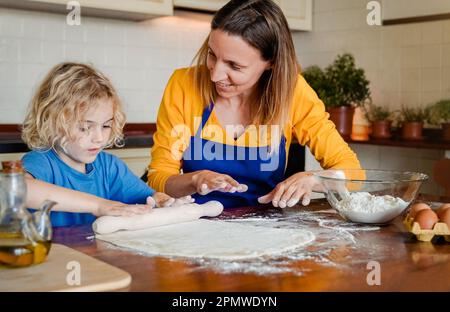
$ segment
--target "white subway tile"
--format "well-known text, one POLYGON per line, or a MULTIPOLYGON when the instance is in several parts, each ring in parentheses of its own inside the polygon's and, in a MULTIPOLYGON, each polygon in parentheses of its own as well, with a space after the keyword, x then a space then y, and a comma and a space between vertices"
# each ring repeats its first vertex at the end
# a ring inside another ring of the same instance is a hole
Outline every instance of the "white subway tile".
POLYGON ((436 21, 434 22, 430 22, 422 23, 420 24, 421 30, 421 44, 425 45, 429 45, 438 44, 442 43, 442 35, 443 23, 440 21, 436 21))
POLYGON ((0 63, 0 86, 3 87, 13 87, 17 86, 18 82, 18 71, 19 71, 18 67, 19 67, 17 63, 1 62, 0 63))
POLYGON ((420 24, 405 24, 407 25, 403 25, 402 30, 403 33, 402 38, 402 46, 406 47, 419 45, 421 44, 421 37, 422 33, 421 31, 420 24))
POLYGON ((0 41, 0 62, 17 62, 19 59, 19 43, 18 39, 14 38, 1 38, 0 41))
POLYGON ((416 107, 420 106, 421 102, 421 94, 420 90, 416 90, 418 91, 410 92, 401 92, 401 97, 399 103, 395 105, 396 108, 400 108, 401 106, 416 107))
POLYGON ((123 45, 126 43, 125 38, 125 28, 127 24, 123 22, 109 21, 106 25, 104 38, 104 42, 107 44, 118 45, 123 45))
POLYGON ((84 61, 89 63, 95 66, 96 67, 101 66, 106 64, 105 50, 105 46, 102 44, 86 44, 84 48, 84 61))
POLYGON ((127 82, 127 78, 125 69, 121 67, 101 66, 99 66, 99 68, 112 82, 114 87, 121 90, 126 88, 127 82))
POLYGON ((28 15, 24 18, 23 23, 23 37, 27 38, 38 39, 42 39, 43 35, 43 25, 45 22, 45 17, 43 18, 38 16, 32 15, 28 15))
POLYGON ((425 107, 425 105, 433 104, 442 99, 441 90, 439 89, 440 90, 430 91, 422 91, 421 96, 421 98, 422 106, 425 107))
POLYGON ((63 27, 64 35, 64 39, 66 43, 71 44, 77 43, 81 43, 85 42, 85 34, 86 28, 85 23, 82 22, 81 25, 69 25, 65 23, 63 27))
POLYGON ((441 71, 439 67, 435 67, 433 68, 423 68, 422 71, 422 92, 425 91, 439 91, 441 88, 441 71))
POLYGON ((141 90, 145 88, 152 88, 146 85, 145 76, 145 71, 142 69, 137 69, 127 68, 125 69, 126 81, 126 88, 130 90, 141 90))
POLYGON ((401 66, 401 48, 397 47, 391 48, 384 47, 381 52, 381 60, 382 68, 386 70, 390 70, 394 69, 398 70, 401 66))
POLYGON ((33 88, 37 87, 42 80, 49 69, 49 65, 35 64, 19 64, 19 78, 18 85, 24 87, 33 87, 33 88))
POLYGON ((405 69, 418 68, 422 67, 421 66, 421 48, 417 46, 411 46, 407 47, 403 47, 401 51, 401 67, 405 69))
POLYGON ((450 66, 450 42, 449 44, 445 44, 441 46, 442 50, 441 57, 442 55, 442 66, 450 66))
POLYGON ((49 15, 53 18, 47 17, 43 23, 43 38, 47 40, 56 40, 60 41, 64 40, 65 36, 65 30, 66 24, 65 20, 66 19, 53 17, 53 15, 49 15))
POLYGON ((423 67, 437 67, 441 66, 441 46, 439 45, 427 45, 421 47, 421 63, 423 67))
POLYGON ((42 41, 43 49, 43 61, 48 64, 55 64, 64 61, 64 43, 61 41, 42 41))
POLYGON ((64 58, 66 61, 83 62, 84 60, 84 49, 85 45, 81 43, 76 43, 66 42, 64 46, 64 58))
POLYGON ((418 67, 414 69, 405 69, 401 70, 401 91, 404 92, 416 92, 421 90, 421 71, 418 67))
POLYGON ((443 29, 442 33, 443 37, 442 39, 443 43, 450 43, 450 20, 446 20, 444 21, 443 22, 443 29))
POLYGON ((83 24, 84 30, 85 42, 88 44, 104 44, 105 42, 105 35, 106 31, 105 28, 106 28, 104 23, 100 23, 97 19, 93 19, 88 21, 83 24))
POLYGON ((41 40, 31 39, 20 39, 19 42, 19 58, 20 62, 24 62, 37 63, 42 62, 42 42, 41 40))
POLYGON ((126 46, 125 51, 125 63, 127 67, 142 67, 146 62, 146 58, 152 53, 152 49, 150 48, 135 46, 133 46, 129 45, 131 46, 126 46))
POLYGON ((123 46, 115 45, 106 45, 105 48, 106 64, 110 66, 124 66, 125 64, 125 49, 123 46))
POLYGON ((445 98, 450 98, 450 66, 446 67, 442 67, 441 72, 442 70, 442 97, 445 98))
POLYGON ((19 37, 23 36, 23 18, 19 11, 11 10, 1 9, 0 14, 0 28, 2 37, 19 37))
POLYGON ((125 29, 125 42, 126 46, 147 46, 151 45, 151 41, 148 40, 148 33, 145 28, 141 26, 138 24, 131 24, 133 25, 128 25, 125 29))
POLYGON ((402 45, 403 39, 403 30, 401 26, 395 25, 393 26, 383 27, 381 30, 381 42, 383 49, 386 48, 394 48, 399 47, 402 45))

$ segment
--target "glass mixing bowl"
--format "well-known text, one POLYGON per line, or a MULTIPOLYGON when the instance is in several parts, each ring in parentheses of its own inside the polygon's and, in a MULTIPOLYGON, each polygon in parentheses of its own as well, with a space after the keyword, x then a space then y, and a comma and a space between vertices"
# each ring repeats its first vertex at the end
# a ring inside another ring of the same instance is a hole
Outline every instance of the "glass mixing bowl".
POLYGON ((415 198, 422 183, 429 178, 427 175, 419 172, 406 172, 382 170, 356 169, 343 169, 341 170, 325 170, 313 172, 314 176, 320 181, 322 189, 330 205, 345 219, 356 223, 386 224, 401 214, 415 198))

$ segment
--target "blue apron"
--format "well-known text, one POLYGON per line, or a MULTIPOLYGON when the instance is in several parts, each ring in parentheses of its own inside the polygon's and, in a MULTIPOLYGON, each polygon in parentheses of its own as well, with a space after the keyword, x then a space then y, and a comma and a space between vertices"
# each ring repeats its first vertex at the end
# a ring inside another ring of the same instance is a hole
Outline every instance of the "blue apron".
POLYGON ((234 146, 211 141, 201 138, 201 132, 209 117, 213 109, 213 104, 212 104, 204 109, 202 116, 202 122, 196 134, 190 138, 190 144, 183 154, 182 168, 184 173, 194 172, 200 170, 209 170, 228 175, 240 183, 248 185, 248 191, 241 193, 237 192, 233 193, 214 191, 206 195, 195 194, 191 197, 195 198, 196 203, 204 203, 212 200, 216 200, 222 203, 225 208, 248 206, 258 205, 257 199, 273 190, 276 185, 283 180, 284 176, 286 159, 286 152, 285 147, 286 141, 284 135, 282 135, 278 150, 271 153, 268 146, 260 147, 246 147, 234 146), (211 151, 216 158, 211 159, 211 156, 205 155, 204 151, 211 151), (278 157, 278 161, 274 161, 274 157, 278 157))

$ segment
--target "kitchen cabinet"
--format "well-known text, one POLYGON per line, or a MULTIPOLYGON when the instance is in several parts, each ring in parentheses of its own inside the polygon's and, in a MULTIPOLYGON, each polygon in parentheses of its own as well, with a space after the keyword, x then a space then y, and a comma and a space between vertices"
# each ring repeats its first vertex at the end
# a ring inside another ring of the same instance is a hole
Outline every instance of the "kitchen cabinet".
POLYGON ((425 1, 421 0, 398 0, 394 1, 390 0, 383 0, 382 5, 382 10, 383 22, 385 25, 432 20, 450 18, 450 1, 446 0, 429 0, 425 1))
POLYGON ((105 151, 116 156, 123 160, 134 174, 140 177, 144 174, 150 162, 151 158, 150 152, 150 148, 147 147, 143 148, 133 148, 113 149, 109 149, 105 151))
MULTIPOLYGON (((134 20, 142 20, 157 16, 166 15, 173 15, 173 4, 172 0, 78 0, 81 6, 81 13, 82 15, 103 17, 134 20)), ((22 9, 64 13, 68 13, 71 11, 66 7, 70 1, 66 0, 0 0, 0 6, 22 9)))
POLYGON ((312 31, 312 0, 274 0, 280 7, 285 15, 291 30, 312 31))
MULTIPOLYGON (((143 175, 146 169, 150 162, 151 157, 150 154, 150 148, 147 147, 143 148, 133 148, 113 149, 109 149, 105 151, 118 157, 124 161, 133 173, 140 177, 143 175)), ((7 161, 20 160, 25 153, 0 153, 0 161, 7 161)))
POLYGON ((222 7, 229 1, 226 0, 173 0, 174 7, 192 9, 213 12, 217 11, 222 7))
POLYGON ((13 161, 20 160, 23 156, 26 153, 0 153, 0 162, 5 161, 13 161))
MULTIPOLYGON (((312 0, 274 0, 274 2, 278 4, 286 16, 289 26, 291 30, 299 30, 308 31, 312 30, 312 0)), ((173 0, 174 6, 184 8, 194 9, 215 12, 228 2, 223 0, 173 0)))

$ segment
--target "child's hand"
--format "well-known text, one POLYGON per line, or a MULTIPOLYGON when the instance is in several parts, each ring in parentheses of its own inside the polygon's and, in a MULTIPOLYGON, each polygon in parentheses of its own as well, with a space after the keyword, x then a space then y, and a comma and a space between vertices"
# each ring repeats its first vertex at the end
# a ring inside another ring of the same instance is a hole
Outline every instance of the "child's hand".
POLYGON ((175 199, 164 193, 159 192, 155 192, 152 196, 147 198, 147 203, 149 206, 156 207, 160 207, 179 206, 185 204, 189 204, 193 202, 194 202, 194 200, 191 196, 187 196, 175 199))
POLYGON ((134 205, 130 205, 119 202, 106 200, 107 201, 98 207, 97 211, 93 214, 99 217, 100 216, 130 216, 138 214, 142 214, 151 213, 153 206, 140 204, 134 205))

